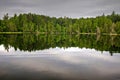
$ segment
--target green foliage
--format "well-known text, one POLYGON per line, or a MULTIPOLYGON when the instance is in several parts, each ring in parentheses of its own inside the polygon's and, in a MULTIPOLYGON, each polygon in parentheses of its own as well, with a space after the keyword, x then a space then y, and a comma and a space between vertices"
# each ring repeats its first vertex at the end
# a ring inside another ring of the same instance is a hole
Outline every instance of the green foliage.
POLYGON ((120 21, 116 23, 115 31, 120 34, 120 21))
POLYGON ((120 20, 120 16, 119 14, 115 14, 115 12, 114 12, 110 15, 105 16, 104 14, 101 16, 99 16, 95 18, 86 18, 74 19, 65 17, 63 18, 60 17, 60 18, 51 17, 42 15, 32 14, 31 13, 27 14, 23 14, 17 15, 15 14, 13 17, 9 18, 8 14, 4 15, 3 20, 0 20, 0 32, 36 32, 56 34, 72 34, 89 33, 98 33, 99 31, 99 34, 105 33, 110 34, 116 34, 114 33, 120 34, 120 29, 119 24, 120 20))

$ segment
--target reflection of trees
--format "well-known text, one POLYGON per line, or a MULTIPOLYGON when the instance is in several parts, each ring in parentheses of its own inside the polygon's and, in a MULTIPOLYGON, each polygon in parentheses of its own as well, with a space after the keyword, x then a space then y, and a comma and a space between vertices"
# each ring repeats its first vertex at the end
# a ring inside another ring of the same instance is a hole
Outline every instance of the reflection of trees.
POLYGON ((77 47, 82 48, 84 47, 93 49, 91 48, 93 48, 100 51, 109 51, 111 54, 112 56, 112 53, 119 53, 120 51, 120 36, 99 36, 101 37, 94 35, 40 35, 36 34, 38 35, 32 34, 33 35, 29 34, 21 34, 19 35, 0 35, 1 39, 0 37, 0 44, 3 44, 6 50, 8 50, 10 45, 11 46, 14 47, 15 50, 19 49, 25 51, 33 51, 47 49, 53 47, 51 48, 59 47, 61 48, 62 47, 66 48, 71 47, 77 47))

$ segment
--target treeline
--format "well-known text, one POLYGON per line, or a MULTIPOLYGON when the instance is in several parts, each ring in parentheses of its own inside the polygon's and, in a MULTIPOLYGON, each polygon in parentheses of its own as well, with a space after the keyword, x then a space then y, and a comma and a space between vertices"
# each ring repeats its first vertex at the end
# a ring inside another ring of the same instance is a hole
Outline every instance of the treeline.
POLYGON ((83 48, 87 48, 94 49, 100 51, 109 51, 111 54, 112 56, 112 53, 120 53, 120 36, 106 36, 90 35, 62 35, 64 34, 56 35, 45 35, 41 34, 43 35, 37 34, 21 34, 17 35, 0 35, 0 45, 2 45, 6 48, 5 49, 9 51, 9 48, 12 47, 16 50, 25 51, 31 51, 29 52, 33 51, 42 50, 46 49, 59 47, 61 48, 76 47, 83 48))
POLYGON ((65 34, 69 33, 67 34, 71 34, 88 33, 95 33, 99 34, 103 33, 112 34, 120 34, 120 14, 117 14, 114 12, 113 11, 111 15, 107 15, 107 16, 103 14, 102 16, 98 16, 95 18, 83 18, 75 19, 66 17, 62 18, 62 17, 59 18, 46 16, 44 15, 30 14, 32 13, 24 14, 18 14, 20 15, 15 14, 13 17, 9 17, 8 14, 4 15, 3 19, 1 20, 0 21, 0 32, 33 32, 50 33, 57 34, 61 33, 65 34))

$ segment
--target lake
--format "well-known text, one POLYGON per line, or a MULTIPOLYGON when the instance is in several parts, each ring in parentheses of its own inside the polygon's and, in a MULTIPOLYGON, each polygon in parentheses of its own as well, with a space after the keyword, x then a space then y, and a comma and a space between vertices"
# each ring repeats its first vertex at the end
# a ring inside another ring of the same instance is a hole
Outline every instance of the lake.
POLYGON ((20 34, 16 35, 0 35, 0 80, 120 80, 120 36, 116 36, 98 35, 64 35, 66 34, 58 35, 52 35, 26 34, 20 34))

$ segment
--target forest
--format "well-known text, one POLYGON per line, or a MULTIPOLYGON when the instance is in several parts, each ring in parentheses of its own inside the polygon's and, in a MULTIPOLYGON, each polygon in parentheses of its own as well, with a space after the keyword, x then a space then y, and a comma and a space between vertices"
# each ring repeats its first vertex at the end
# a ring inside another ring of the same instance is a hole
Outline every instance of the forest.
POLYGON ((116 14, 114 11, 110 14, 112 15, 104 15, 98 16, 94 18, 93 17, 89 18, 75 18, 61 17, 57 18, 55 17, 51 17, 43 15, 39 15, 30 13, 26 14, 18 14, 20 15, 14 14, 14 16, 13 17, 9 17, 8 13, 3 16, 3 19, 0 20, 0 32, 23 32, 37 33, 52 34, 74 34, 87 33, 104 34, 120 34, 120 14, 116 14))

